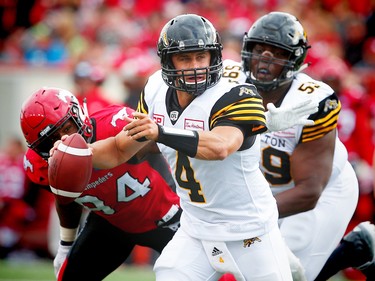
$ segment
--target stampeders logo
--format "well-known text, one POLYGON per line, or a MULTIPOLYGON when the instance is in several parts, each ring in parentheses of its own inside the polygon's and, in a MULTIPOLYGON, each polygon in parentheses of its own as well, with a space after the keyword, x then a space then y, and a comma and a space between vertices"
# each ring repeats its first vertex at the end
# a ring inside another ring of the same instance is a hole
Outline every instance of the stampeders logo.
POLYGON ((126 109, 125 107, 123 108, 112 117, 111 124, 114 127, 118 126, 116 124, 117 119, 118 120, 125 120, 125 117, 129 117, 128 112, 127 114, 126 109))
POLYGON ((153 115, 153 119, 157 124, 164 125, 164 117, 163 115, 155 114, 153 115))
POLYGON ((201 120, 185 119, 184 124, 184 129, 193 130, 204 130, 204 122, 205 121, 201 120))
POLYGON ((26 155, 24 155, 23 162, 24 170, 27 171, 27 169, 31 169, 30 170, 32 174, 34 172, 34 168, 32 164, 28 158, 27 159, 26 155))
POLYGON ((108 173, 101 177, 99 177, 94 181, 90 182, 86 187, 85 190, 89 190, 90 189, 95 188, 101 184, 106 182, 108 180, 113 176, 113 173, 109 172, 108 173))

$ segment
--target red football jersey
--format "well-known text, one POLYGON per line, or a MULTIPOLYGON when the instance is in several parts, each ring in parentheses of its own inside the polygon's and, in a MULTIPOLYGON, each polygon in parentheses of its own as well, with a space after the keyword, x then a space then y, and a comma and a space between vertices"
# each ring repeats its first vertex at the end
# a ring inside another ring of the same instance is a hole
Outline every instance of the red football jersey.
POLYGON ((370 166, 372 163, 372 152, 374 148, 374 144, 372 138, 373 133, 370 120, 371 112, 370 104, 368 101, 366 96, 359 92, 356 92, 354 89, 350 91, 343 91, 339 96, 342 106, 338 122, 338 131, 340 139, 348 150, 349 157, 349 161, 354 161, 358 158, 365 160, 370 166))
MULTIPOLYGON (((135 159, 133 159, 113 169, 94 169, 92 173, 91 179, 84 192, 75 201, 83 205, 92 211, 105 218, 111 223, 126 232, 135 233, 145 232, 154 229, 163 218, 170 218, 176 211, 176 205, 179 205, 179 198, 172 188, 174 188, 174 182, 169 171, 169 167, 165 160, 161 154, 151 154, 140 162, 135 159)), ((120 132, 127 122, 123 120, 125 116, 131 116, 132 109, 121 106, 114 105, 94 113, 91 117, 94 125, 94 134, 93 141, 104 139, 113 136, 120 132)), ((46 173, 49 169, 38 170, 36 164, 32 163, 33 159, 27 159, 33 167, 33 174, 32 179, 42 178, 40 174, 45 174, 44 178, 48 178, 46 173)))

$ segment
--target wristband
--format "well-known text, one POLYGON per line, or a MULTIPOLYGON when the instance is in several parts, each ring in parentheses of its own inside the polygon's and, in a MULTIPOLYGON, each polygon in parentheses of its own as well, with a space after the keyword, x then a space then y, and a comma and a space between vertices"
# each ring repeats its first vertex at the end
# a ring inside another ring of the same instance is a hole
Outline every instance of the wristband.
POLYGON ((197 131, 179 129, 167 127, 162 126, 158 124, 158 128, 159 134, 157 141, 166 145, 191 157, 195 157, 198 149, 199 135, 197 131))
POLYGON ((67 242, 67 241, 60 240, 60 245, 63 246, 72 246, 74 242, 75 241, 71 241, 67 242))
POLYGON ((60 226, 60 240, 66 242, 73 242, 75 240, 78 228, 70 229, 72 228, 67 228, 60 226))

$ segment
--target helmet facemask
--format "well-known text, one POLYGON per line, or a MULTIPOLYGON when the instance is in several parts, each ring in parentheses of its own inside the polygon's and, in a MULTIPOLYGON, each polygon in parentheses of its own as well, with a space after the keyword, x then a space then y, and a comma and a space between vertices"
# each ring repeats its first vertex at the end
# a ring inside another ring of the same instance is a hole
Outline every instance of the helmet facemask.
POLYGON ((289 83, 293 80, 295 73, 295 64, 293 60, 291 60, 292 54, 290 54, 288 59, 280 59, 261 55, 254 53, 251 48, 250 51, 243 51, 241 52, 243 64, 243 69, 250 82, 256 86, 258 90, 266 92, 271 91, 281 86, 289 83), (256 71, 262 71, 259 66, 262 62, 264 71, 270 69, 270 64, 278 65, 283 67, 279 75, 270 81, 258 80, 257 74, 252 72, 252 67, 256 69, 256 71), (258 61, 256 66, 253 65, 254 61, 258 61), (264 68, 264 63, 266 65, 264 68))
POLYGON ((158 44, 158 54, 161 60, 162 70, 162 75, 163 79, 168 86, 177 90, 186 92, 195 96, 199 96, 207 89, 212 87, 218 83, 222 74, 222 47, 219 36, 210 22, 202 17, 191 14, 176 17, 166 24, 161 33, 158 44), (185 52, 201 52, 209 50, 211 57, 210 65, 202 68, 184 69, 177 70, 172 63, 172 55, 185 52), (200 78, 204 75, 204 79, 200 78))
POLYGON ((273 90, 281 86, 292 82, 295 75, 306 67, 306 65, 302 65, 307 54, 308 45, 306 33, 297 18, 287 13, 279 12, 272 12, 257 20, 250 28, 248 32, 244 34, 242 50, 241 52, 243 69, 249 80, 261 91, 268 91, 273 90), (271 63, 285 66, 280 74, 271 81, 261 81, 257 79, 257 74, 252 73, 250 68, 253 60, 258 59, 263 62, 269 61, 269 66, 271 63), (254 44, 264 44, 285 50, 289 53, 289 58, 286 60, 266 58, 254 53, 253 53, 254 44))
POLYGON ((222 71, 222 63, 220 60, 219 64, 211 64, 207 67, 186 69, 176 70, 171 61, 172 54, 169 54, 167 60, 171 63, 165 64, 167 66, 162 68, 162 75, 168 86, 177 90, 183 91, 195 96, 199 96, 201 94, 207 89, 214 86, 218 82, 221 77, 222 71))

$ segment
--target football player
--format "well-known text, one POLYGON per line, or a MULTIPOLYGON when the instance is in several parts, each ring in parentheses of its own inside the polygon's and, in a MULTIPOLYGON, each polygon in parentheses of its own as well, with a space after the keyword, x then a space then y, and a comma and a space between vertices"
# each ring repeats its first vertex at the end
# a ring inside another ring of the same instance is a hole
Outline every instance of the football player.
MULTIPOLYGON (((227 79, 222 79, 222 46, 216 30, 208 20, 198 15, 187 14, 178 16, 169 21, 162 29, 158 43, 158 53, 163 68, 150 77, 143 91, 134 120, 124 127, 128 136, 138 140, 150 139, 158 142, 159 147, 171 167, 178 186, 177 192, 180 198, 183 211, 181 219, 181 227, 155 263, 154 269, 157 280, 216 280, 225 272, 231 272, 237 280, 292 280, 284 244, 277 225, 278 217, 277 207, 267 182, 259 170, 260 133, 266 131, 270 123, 266 118, 261 98, 253 85, 232 83, 227 79)), ((296 122, 298 118, 291 118, 290 122, 296 122)))
POLYGON ((183 208, 182 227, 163 251, 154 268, 157 280, 216 280, 225 272, 231 272, 240 280, 291 280, 291 275, 283 241, 277 225, 278 215, 276 203, 259 168, 259 133, 270 128, 286 128, 295 124, 313 124, 313 121, 303 118, 306 112, 315 112, 315 105, 303 102, 275 112, 266 118, 261 99, 254 86, 247 84, 238 85, 222 78, 222 46, 216 30, 208 20, 197 15, 180 15, 168 22, 161 32, 158 47, 158 51, 163 68, 151 76, 141 96, 138 113, 134 113, 135 120, 124 116, 125 120, 132 122, 130 126, 125 126, 124 131, 111 138, 100 140, 91 144, 94 166, 98 168, 110 168, 126 160, 142 144, 150 143, 147 139, 156 141, 167 159, 179 188, 178 192, 183 208))
MULTIPOLYGON (((179 225, 180 214, 179 199, 175 192, 175 186, 164 157, 159 153, 143 155, 141 151, 134 156, 134 152, 148 143, 139 143, 129 138, 126 145, 135 148, 126 157, 127 162, 110 169, 93 169, 91 179, 82 194, 72 203, 63 205, 56 202, 56 207, 60 221, 60 232, 61 240, 54 262, 55 272, 59 280, 102 280, 125 261, 136 245, 152 248, 160 253, 175 233, 179 225), (90 211, 82 231, 77 235, 83 207, 90 211)), ((98 111, 89 118, 87 112, 74 95, 66 90, 55 88, 41 88, 31 95, 24 103, 21 110, 20 123, 30 151, 25 154, 26 169, 31 180, 48 187, 48 164, 49 152, 54 142, 63 136, 78 132, 90 143, 114 136, 127 124, 125 117, 131 115, 133 110, 126 107, 114 105, 98 111)))
POLYGON ((300 125, 276 132, 266 132, 261 134, 261 169, 269 184, 275 197, 279 213, 279 224, 282 235, 290 249, 300 260, 305 270, 306 279, 310 281, 315 279, 330 255, 339 243, 356 208, 358 196, 358 182, 352 166, 348 162, 346 149, 337 136, 336 126, 341 106, 340 101, 330 86, 320 81, 315 80, 301 72, 306 66, 304 62, 309 46, 305 30, 297 18, 287 13, 271 12, 255 21, 243 38, 242 59, 243 70, 246 76, 246 82, 254 84, 263 100, 264 105, 271 103, 279 109, 301 100, 309 99, 319 102, 319 110, 308 118, 315 121, 315 125, 309 127, 300 125))

